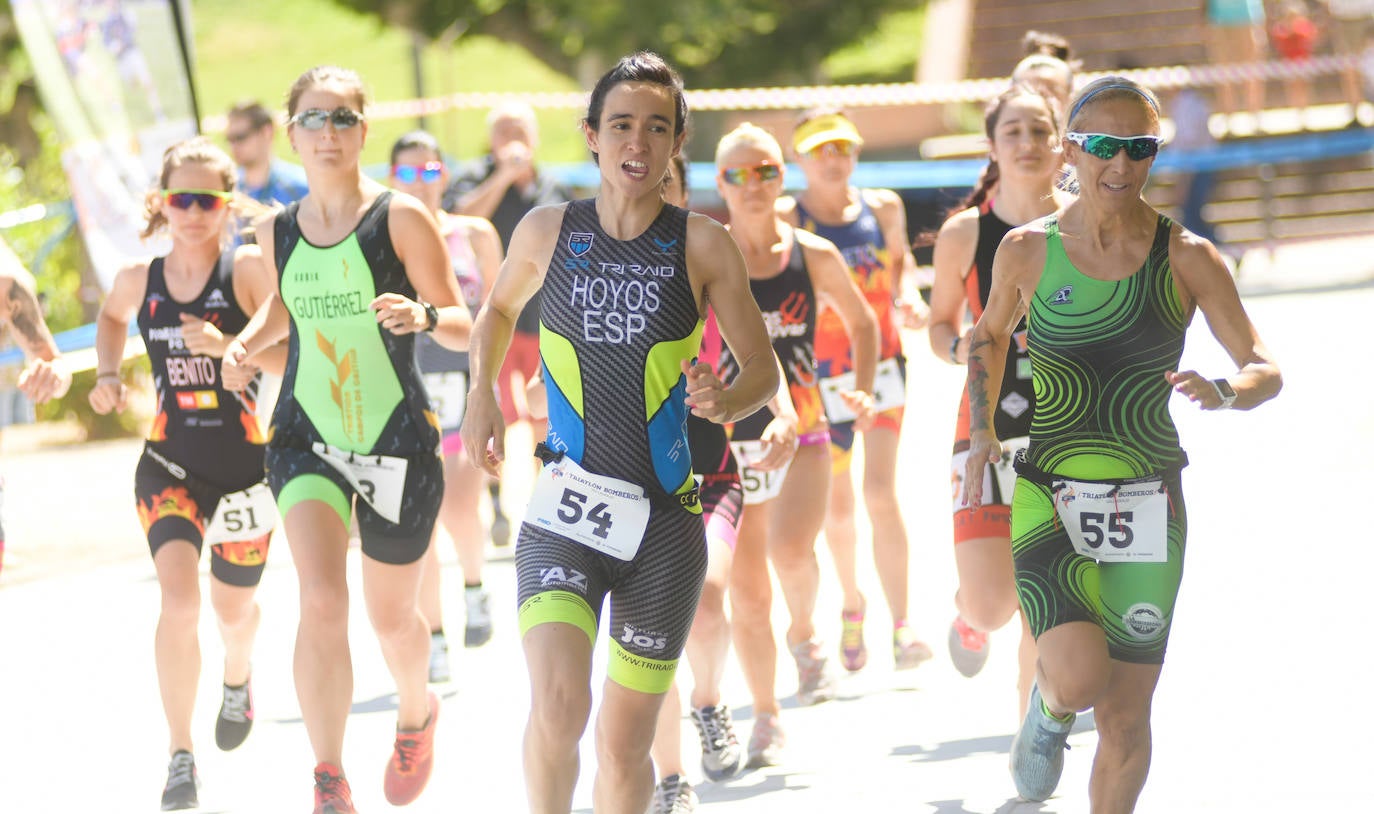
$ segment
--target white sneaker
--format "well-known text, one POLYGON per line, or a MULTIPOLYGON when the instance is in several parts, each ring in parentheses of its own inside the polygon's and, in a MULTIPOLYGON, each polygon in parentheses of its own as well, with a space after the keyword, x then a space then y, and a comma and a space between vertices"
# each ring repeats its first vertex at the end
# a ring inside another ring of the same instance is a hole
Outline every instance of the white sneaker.
POLYGON ((480 647, 489 641, 492 635, 492 619, 490 611, 490 597, 487 591, 479 586, 467 586, 464 593, 466 614, 464 645, 469 648, 480 647))
POLYGON ((444 683, 450 681, 451 676, 446 637, 442 631, 433 631, 431 635, 431 641, 428 679, 430 683, 444 683))

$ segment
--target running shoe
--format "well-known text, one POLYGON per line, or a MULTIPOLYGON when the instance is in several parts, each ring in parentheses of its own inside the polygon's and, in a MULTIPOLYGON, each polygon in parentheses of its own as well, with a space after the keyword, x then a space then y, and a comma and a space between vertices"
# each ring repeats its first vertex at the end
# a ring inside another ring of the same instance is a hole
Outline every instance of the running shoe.
POLYGON ((450 681, 451 675, 447 642, 443 630, 431 631, 431 639, 428 678, 429 683, 444 683, 450 681))
POLYGON ((480 647, 489 641, 492 635, 492 618, 490 610, 490 595, 482 586, 469 586, 465 588, 466 620, 464 644, 468 648, 480 647))
POLYGON ((510 541, 511 525, 507 517, 498 508, 494 513, 490 529, 490 535, 493 545, 497 547, 505 547, 509 545, 510 541))
POLYGON ((896 670, 911 670, 933 657, 933 652, 928 644, 919 639, 914 631, 905 622, 901 622, 893 631, 893 651, 896 670))
POLYGON ((840 642, 841 660, 845 669, 850 672, 856 672, 860 670, 866 665, 868 654, 863 635, 864 611, 850 612, 842 612, 842 630, 840 642))
POLYGON ((1076 716, 1071 715, 1067 721, 1058 720, 1047 714, 1037 686, 1033 684, 1026 717, 1011 746, 1010 767, 1016 788, 1021 797, 1031 802, 1042 802, 1053 794, 1061 776, 1064 764, 1064 751, 1068 748, 1067 739, 1076 716))
POLYGON ((757 716, 750 737, 746 766, 753 769, 769 766, 778 765, 785 742, 785 736, 777 714, 764 713, 757 716))
POLYGON ((664 777, 657 785, 654 792, 651 814, 689 814, 695 811, 698 799, 689 782, 679 774, 664 777))
POLYGON ((386 799, 393 805, 399 806, 411 803, 418 797, 425 787, 432 771, 434 737, 440 706, 438 696, 431 691, 428 695, 429 716, 425 725, 419 730, 398 730, 392 757, 388 763, 384 779, 384 791, 386 799))
POLYGON ((223 685, 222 705, 217 718, 215 735, 218 748, 224 751, 233 750, 244 742, 252 727, 254 715, 250 679, 238 687, 223 685))
POLYGON ((161 799, 161 810, 166 811, 193 809, 198 807, 198 795, 199 781, 192 752, 179 750, 174 753, 168 766, 168 776, 161 799))
POLYGON ((951 659, 957 670, 965 677, 972 677, 979 673, 988 660, 990 644, 988 634, 971 628, 961 617, 956 616, 951 625, 948 637, 948 646, 951 659))
POLYGON ((691 710, 691 716, 701 740, 703 772, 708 780, 717 782, 735 777, 744 769, 747 757, 734 731, 730 710, 725 704, 691 710))
POLYGON ((315 806, 313 814, 356 814, 351 797, 351 789, 340 768, 329 763, 318 763, 314 770, 315 788, 315 806))
POLYGON ((835 698, 834 681, 828 670, 828 660, 822 653, 820 644, 812 640, 799 643, 791 647, 791 652, 797 664, 798 674, 798 684, 797 697, 800 704, 804 706, 812 705, 835 698))

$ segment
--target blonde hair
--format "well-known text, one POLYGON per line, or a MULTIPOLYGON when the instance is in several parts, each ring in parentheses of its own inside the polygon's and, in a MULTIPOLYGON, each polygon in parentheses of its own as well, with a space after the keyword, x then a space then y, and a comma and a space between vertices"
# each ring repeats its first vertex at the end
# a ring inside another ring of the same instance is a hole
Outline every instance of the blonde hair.
POLYGON ((749 122, 744 122, 723 136, 718 144, 715 155, 715 162, 719 166, 724 156, 739 146, 750 146, 770 153, 780 161, 782 160, 782 150, 779 142, 770 132, 749 122))
POLYGON ((267 207, 235 191, 236 167, 232 159, 222 150, 203 136, 196 136, 172 145, 164 153, 158 186, 147 193, 145 200, 145 214, 147 222, 140 236, 146 240, 166 226, 167 220, 162 208, 162 194, 168 187, 170 175, 178 168, 190 164, 202 165, 219 175, 221 189, 233 193, 229 206, 234 213, 246 218, 254 218, 271 210, 267 207))

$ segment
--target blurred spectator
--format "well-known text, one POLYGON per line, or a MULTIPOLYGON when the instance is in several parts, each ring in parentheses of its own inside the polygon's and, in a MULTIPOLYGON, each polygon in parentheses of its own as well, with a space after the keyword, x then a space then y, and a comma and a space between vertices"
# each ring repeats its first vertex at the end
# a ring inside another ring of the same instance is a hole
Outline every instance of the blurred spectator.
POLYGON ((1365 57, 1362 61, 1367 87, 1362 94, 1360 75, 1362 69, 1354 66, 1342 71, 1342 87, 1345 100, 1351 107, 1351 125, 1359 125, 1358 112, 1359 104, 1365 98, 1374 96, 1374 57, 1369 54, 1368 43, 1374 24, 1374 0, 1326 0, 1330 20, 1329 29, 1333 53, 1337 55, 1358 55, 1364 49, 1365 57))
MULTIPOLYGON (((1181 88, 1170 107, 1175 130, 1169 145, 1170 149, 1184 155, 1210 149, 1214 146, 1215 140, 1208 126, 1211 111, 1206 96, 1194 86, 1181 88)), ((1202 211, 1209 200, 1215 183, 1215 171, 1208 169, 1202 169, 1189 172, 1181 172, 1178 179, 1180 210, 1180 222, 1191 232, 1220 246, 1212 226, 1203 216, 1202 211)))
MULTIPOLYGON (((1309 61, 1314 51, 1318 33, 1316 24, 1309 18, 1306 7, 1301 0, 1288 0, 1282 5, 1278 18, 1270 27, 1270 44, 1281 59, 1293 66, 1309 61)), ((1309 99, 1309 79, 1304 76, 1290 76, 1286 81, 1288 103, 1300 112, 1307 108, 1309 99)))
POLYGON ((1065 37, 1053 33, 1034 30, 1028 30, 1022 38, 1023 56, 1030 56, 1039 54, 1053 57, 1063 62, 1072 64, 1073 58, 1070 42, 1065 37))
MULTIPOLYGON (((1209 62, 1213 64, 1254 63, 1262 58, 1266 18, 1262 0, 1206 0, 1207 41, 1209 62)), ((1245 87, 1247 110, 1257 114, 1264 104, 1264 82, 1260 77, 1241 80, 1245 87)), ((1234 83, 1227 82, 1218 85, 1220 108, 1229 115, 1238 111, 1234 83)))
POLYGON ((275 127, 271 114, 257 101, 250 100, 239 103, 229 110, 225 136, 233 158, 238 167, 238 186, 241 191, 258 202, 268 205, 276 204, 285 205, 303 198, 308 191, 303 168, 276 158, 273 151, 275 127))

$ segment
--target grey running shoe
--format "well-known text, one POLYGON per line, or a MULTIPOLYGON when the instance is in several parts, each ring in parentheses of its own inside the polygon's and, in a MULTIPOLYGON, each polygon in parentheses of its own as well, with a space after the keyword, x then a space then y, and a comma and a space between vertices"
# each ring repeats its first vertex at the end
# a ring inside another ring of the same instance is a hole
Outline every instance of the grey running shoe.
POLYGON ((988 660, 990 644, 987 633, 973 629, 957 615, 950 627, 948 638, 948 646, 951 660, 958 671, 965 677, 972 677, 979 673, 988 660))
POLYGON ((933 651, 925 642, 918 638, 914 630, 904 623, 893 631, 893 647, 895 670, 906 670, 913 669, 933 657, 933 651))
POLYGON ((448 652, 448 648, 444 632, 440 630, 431 632, 431 640, 428 679, 429 683, 444 683, 450 681, 451 675, 448 652))
POLYGON ((708 780, 717 782, 735 777, 744 769, 747 757, 734 731, 730 710, 726 705, 719 705, 691 710, 691 716, 700 737, 702 748, 702 764, 703 772, 708 780))
POLYGON ((218 748, 224 751, 232 750, 242 744, 251 730, 254 714, 251 691, 251 679, 239 687, 223 686, 222 705, 217 718, 215 735, 218 748))
POLYGON ((480 586, 465 587, 466 620, 464 645, 469 648, 480 647, 489 641, 492 635, 492 618, 490 610, 490 595, 480 586))
POLYGON ((651 814, 688 814, 695 812, 698 799, 689 782, 679 774, 664 777, 655 787, 651 810, 651 814))
POLYGON ((823 654, 820 644, 813 640, 799 643, 791 647, 791 652, 797 664, 798 674, 798 687, 797 694, 798 702, 805 707, 835 698, 834 680, 828 670, 828 660, 823 654))
POLYGON ((778 764, 781 756, 781 751, 785 743, 785 737, 777 715, 766 713, 757 716, 750 736, 746 767, 754 769, 778 764))
POLYGON ((1061 776, 1064 764, 1064 751, 1069 748, 1066 742, 1076 716, 1071 716, 1068 721, 1059 721, 1047 715, 1037 686, 1033 685, 1026 717, 1012 744, 1010 760, 1011 771, 1016 788, 1021 797, 1031 802, 1042 802, 1053 794, 1061 776))
POLYGON ((168 778, 162 795, 161 810, 170 811, 198 808, 198 792, 199 782, 192 753, 185 750, 179 750, 173 754, 168 766, 168 778))
POLYGON ((511 525, 509 520, 503 513, 498 510, 494 514, 490 529, 490 535, 493 545, 497 547, 505 547, 509 545, 510 541, 511 525))

